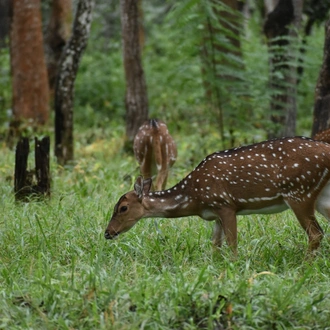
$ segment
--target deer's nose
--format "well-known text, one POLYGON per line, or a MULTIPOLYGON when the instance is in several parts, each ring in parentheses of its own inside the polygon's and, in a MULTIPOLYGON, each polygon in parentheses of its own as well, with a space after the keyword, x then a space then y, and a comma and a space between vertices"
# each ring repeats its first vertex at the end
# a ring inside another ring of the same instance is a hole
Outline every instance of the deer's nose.
POLYGON ((111 235, 109 231, 107 230, 104 235, 105 239, 112 239, 116 238, 119 234, 119 232, 115 232, 115 233, 111 235))

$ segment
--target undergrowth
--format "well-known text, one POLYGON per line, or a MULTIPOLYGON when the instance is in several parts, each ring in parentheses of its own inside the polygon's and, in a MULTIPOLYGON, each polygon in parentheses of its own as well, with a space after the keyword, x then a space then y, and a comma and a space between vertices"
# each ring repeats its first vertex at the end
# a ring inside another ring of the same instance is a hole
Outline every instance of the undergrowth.
MULTIPOLYGON (((0 328, 22 329, 326 329, 330 325, 329 304, 330 264, 328 256, 330 251, 330 238, 326 235, 316 256, 312 258, 306 254, 307 242, 306 236, 291 212, 267 216, 263 215, 243 216, 239 218, 239 240, 238 257, 234 257, 226 245, 220 251, 211 245, 212 223, 193 217, 178 219, 145 219, 114 241, 105 240, 103 234, 118 197, 131 188, 138 171, 134 157, 122 154, 123 128, 113 127, 108 130, 87 130, 79 135, 76 144, 76 163, 70 167, 60 168, 52 159, 52 198, 42 202, 16 203, 13 194, 14 152, 1 146, 0 185, 2 219, 0 223, 0 328)), ((179 158, 172 171, 169 184, 174 184, 198 163, 200 154, 192 157, 195 141, 187 136, 179 146, 179 158), (189 139, 192 148, 184 148, 189 139), (191 162, 184 160, 191 153, 191 162)), ((320 217, 320 223, 327 234, 328 224, 320 217)))

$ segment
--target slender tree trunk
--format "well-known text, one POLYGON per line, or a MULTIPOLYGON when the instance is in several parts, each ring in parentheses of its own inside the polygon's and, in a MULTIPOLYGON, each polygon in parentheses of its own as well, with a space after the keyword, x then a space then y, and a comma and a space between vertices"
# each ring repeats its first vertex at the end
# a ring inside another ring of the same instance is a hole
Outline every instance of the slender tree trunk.
POLYGON ((55 86, 55 82, 59 61, 64 47, 71 34, 72 20, 72 0, 57 0, 52 2, 52 9, 48 27, 47 31, 46 42, 47 48, 46 54, 48 74, 49 85, 51 94, 53 94, 55 86))
POLYGON ((36 187, 37 193, 43 196, 50 196, 50 184, 51 180, 50 171, 50 160, 49 156, 50 152, 50 139, 48 136, 41 139, 35 138, 35 163, 36 181, 37 179, 36 187))
POLYGON ((9 37, 10 22, 11 12, 11 1, 9 0, 0 0, 0 48, 6 46, 7 44, 7 40, 9 37))
POLYGON ((11 50, 12 86, 13 94, 13 113, 15 122, 28 121, 29 125, 34 126, 43 125, 48 121, 49 115, 49 97, 48 80, 43 45, 42 25, 40 7, 40 0, 13 0, 13 15, 10 44, 11 50))
POLYGON ((280 0, 274 10, 268 14, 264 29, 268 42, 270 58, 270 84, 273 94, 270 106, 271 110, 271 120, 273 123, 273 128, 268 132, 269 137, 288 136, 295 135, 296 121, 296 97, 297 75, 297 67, 293 64, 297 59, 298 48, 293 40, 298 38, 297 30, 299 30, 302 12, 302 0, 280 0))
POLYGON ((55 153, 58 163, 63 165, 74 159, 73 132, 73 110, 74 88, 74 83, 82 54, 86 47, 91 25, 92 11, 94 4, 94 0, 79 0, 73 27, 73 33, 70 39, 64 49, 60 60, 58 76, 56 81, 55 96, 55 153))
POLYGON ((25 137, 18 141, 16 148, 15 161, 14 187, 14 189, 16 200, 21 200, 31 193, 31 188, 32 180, 28 180, 28 173, 27 169, 28 163, 28 158, 30 150, 29 143, 29 139, 25 137))
POLYGON ((142 5, 142 0, 137 0, 138 10, 138 18, 139 36, 139 41, 141 54, 145 44, 145 34, 143 22, 144 18, 143 10, 142 5))
POLYGON ((294 12, 294 17, 291 28, 289 33, 290 41, 288 52, 288 57, 292 63, 298 63, 295 65, 289 65, 289 70, 287 80, 289 84, 287 96, 288 107, 286 111, 286 119, 284 131, 284 136, 294 136, 296 133, 296 124, 297 102, 297 87, 299 78, 298 77, 298 64, 299 48, 296 44, 300 43, 299 36, 299 31, 301 26, 301 22, 303 5, 303 0, 292 0, 293 4, 294 12))
POLYGON ((274 10, 277 5, 279 1, 280 0, 264 0, 265 14, 267 15, 274 10))
POLYGON ((321 68, 316 86, 315 93, 315 98, 313 120, 312 132, 312 136, 319 132, 323 131, 326 129, 330 128, 330 21, 329 19, 325 25, 325 35, 324 50, 323 63, 321 68))
POLYGON ((126 134, 130 143, 132 142, 139 128, 144 121, 148 119, 148 107, 147 90, 141 58, 139 31, 139 24, 138 20, 139 16, 138 11, 138 5, 136 0, 120 0, 121 8, 121 17, 123 46, 123 55, 126 83, 126 93, 125 97, 126 111, 126 134))

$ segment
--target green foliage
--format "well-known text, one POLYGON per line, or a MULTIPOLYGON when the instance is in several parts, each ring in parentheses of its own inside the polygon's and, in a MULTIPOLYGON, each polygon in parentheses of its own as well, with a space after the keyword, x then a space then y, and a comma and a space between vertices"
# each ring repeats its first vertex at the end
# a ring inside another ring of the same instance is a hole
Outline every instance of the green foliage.
MULTIPOLYGON (((228 38, 232 32, 224 24, 229 21, 218 22, 215 15, 215 10, 231 11, 226 7, 216 7, 209 1, 186 0, 171 2, 143 3, 145 42, 143 50, 143 61, 148 90, 149 107, 150 117, 164 118, 169 124, 171 129, 178 131, 194 131, 194 125, 206 127, 209 132, 215 132, 221 139, 220 128, 223 123, 225 140, 221 147, 264 139, 271 124, 269 120, 269 108, 272 92, 269 88, 268 68, 268 50, 262 30, 262 21, 256 10, 248 21, 242 18, 242 24, 239 30, 241 46, 242 58, 233 55, 229 52, 217 54, 216 65, 207 70, 201 56, 203 50, 202 46, 208 35, 206 22, 211 22, 222 33, 214 34, 217 44, 232 51, 239 51, 231 48, 228 38), (206 85, 213 87, 212 97, 208 96, 205 92, 206 85), (222 65, 224 61, 231 65, 222 65), (236 78, 228 80, 228 76, 236 78)), ((83 58, 76 84, 76 119, 87 123, 93 118, 85 113, 85 104, 92 110, 87 113, 100 114, 118 122, 123 121, 125 113, 124 101, 125 85, 122 64, 120 34, 117 26, 119 18, 110 15, 107 22, 105 16, 106 9, 102 7, 102 12, 96 7, 96 19, 93 24, 93 28, 87 51, 83 58), (104 31, 107 23, 112 33, 104 31)), ((310 135, 315 84, 322 59, 323 37, 323 28, 315 28, 304 47, 306 51, 301 54, 304 72, 298 87, 297 134, 310 135)), ((112 3, 114 13, 119 14, 118 4, 112 3)))
POLYGON ((118 115, 123 114, 124 106, 124 92, 125 88, 124 83, 124 75, 121 64, 121 59, 118 52, 111 54, 107 52, 96 52, 92 54, 88 51, 83 57, 81 63, 78 76, 75 83, 76 96, 75 94, 75 105, 77 108, 78 121, 93 121, 93 113, 84 113, 86 107, 90 107, 97 112, 100 112, 111 118, 118 118, 118 115))
POLYGON ((7 49, 3 48, 4 49, 0 49, 0 124, 6 123, 11 114, 11 89, 10 66, 10 62, 9 53, 7 49))
MULTIPOLYGON (((224 135, 225 141, 220 142, 223 147, 264 139, 269 128, 269 106, 272 92, 269 88, 268 75, 268 51, 262 29, 263 20, 255 8, 248 20, 240 16, 241 24, 236 24, 241 46, 242 57, 235 55, 236 48, 231 45, 229 37, 236 38, 228 27, 231 22, 226 15, 217 15, 218 10, 232 15, 229 8, 208 0, 158 1, 143 2, 143 21, 145 37, 145 45, 142 50, 145 75, 147 81, 150 116, 162 118, 168 122, 172 130, 194 132, 196 126, 218 135, 218 140, 224 135), (212 47, 208 24, 210 22, 219 32, 212 35, 214 44, 225 49, 225 52, 217 52, 212 47), (206 63, 205 59, 202 55, 205 50, 212 54, 210 63, 206 63), (212 93, 206 93, 209 87, 212 93)), ((95 7, 92 28, 87 49, 82 59, 75 85, 75 120, 78 125, 102 125, 102 117, 123 125, 125 114, 124 96, 125 92, 125 83, 122 62, 119 5, 117 1, 104 2, 100 0, 95 7)), ((301 55, 304 72, 298 87, 297 134, 310 135, 315 85, 322 60, 324 28, 315 26, 304 47, 306 51, 301 55)), ((0 120, 4 130, 8 122, 7 110, 11 108, 10 68, 8 50, 2 50, 0 56, 1 65, 0 120)), ((44 13, 50 11, 46 2, 44 13)))

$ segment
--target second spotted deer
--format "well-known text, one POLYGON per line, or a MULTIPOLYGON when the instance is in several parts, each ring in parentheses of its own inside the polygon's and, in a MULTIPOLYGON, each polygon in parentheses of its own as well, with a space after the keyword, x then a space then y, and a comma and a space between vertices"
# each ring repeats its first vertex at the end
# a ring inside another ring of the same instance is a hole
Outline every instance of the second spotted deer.
POLYGON ((135 137, 133 147, 135 156, 140 166, 140 172, 145 179, 150 178, 155 174, 157 174, 154 186, 155 190, 160 190, 165 189, 168 176, 169 170, 173 165, 177 157, 177 148, 175 142, 170 134, 166 125, 162 120, 150 119, 143 124, 139 129, 135 137))
POLYGON ((330 129, 325 129, 327 130, 324 130, 315 134, 313 137, 313 140, 322 141, 328 143, 330 143, 330 129))
POLYGON ((162 191, 154 192, 150 191, 151 180, 137 179, 133 190, 123 195, 115 206, 113 214, 105 232, 105 238, 111 239, 133 227, 140 219, 153 217, 174 218, 196 215, 206 220, 215 220, 213 241, 216 246, 220 246, 226 237, 227 243, 236 251, 237 241, 237 215, 278 213, 290 208, 307 234, 311 251, 318 248, 323 237, 323 232, 315 216, 315 209, 330 221, 330 145, 302 137, 293 137, 266 141, 248 146, 231 149, 214 153, 208 156, 189 174, 172 188, 162 191))

